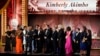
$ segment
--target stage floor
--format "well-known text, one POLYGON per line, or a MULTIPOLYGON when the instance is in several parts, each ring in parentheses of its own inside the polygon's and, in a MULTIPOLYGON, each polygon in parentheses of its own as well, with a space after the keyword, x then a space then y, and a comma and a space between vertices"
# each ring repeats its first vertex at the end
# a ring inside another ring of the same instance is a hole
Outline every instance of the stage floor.
MULTIPOLYGON (((4 50, 4 46, 0 46, 0 55, 28 55, 38 56, 42 55, 47 56, 51 55, 49 56, 53 55, 51 56, 57 56, 59 54, 55 54, 47 53, 49 54, 40 53, 36 53, 28 54, 30 53, 24 54, 25 53, 17 54, 14 52, 14 51, 9 53, 5 53, 4 50)), ((100 56, 100 49, 95 49, 91 50, 91 55, 89 56, 100 56)), ((72 56, 79 56, 79 54, 75 54, 72 56)))

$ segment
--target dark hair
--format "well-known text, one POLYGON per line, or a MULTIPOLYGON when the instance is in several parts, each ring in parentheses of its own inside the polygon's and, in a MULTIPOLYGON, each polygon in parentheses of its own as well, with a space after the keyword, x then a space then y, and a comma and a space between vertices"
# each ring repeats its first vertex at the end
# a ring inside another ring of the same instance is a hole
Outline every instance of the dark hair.
POLYGON ((83 26, 83 30, 85 33, 87 29, 86 26, 83 26))
POLYGON ((20 25, 18 25, 17 28, 20 28, 20 25))
POLYGON ((22 29, 20 24, 19 26, 18 24, 17 28, 21 30, 22 29))
POLYGON ((25 29, 27 26, 24 26, 25 29))
POLYGON ((69 25, 66 30, 69 31, 71 31, 71 27, 69 25))
POLYGON ((78 29, 79 32, 80 30, 80 28, 76 28, 78 29))
POLYGON ((47 27, 50 27, 48 24, 47 27))
POLYGON ((39 27, 38 23, 37 26, 36 24, 34 28, 38 28, 39 27))
POLYGON ((38 23, 36 26, 40 27, 39 26, 38 23))
POLYGON ((90 29, 88 29, 89 36, 90 35, 92 35, 92 33, 90 29))

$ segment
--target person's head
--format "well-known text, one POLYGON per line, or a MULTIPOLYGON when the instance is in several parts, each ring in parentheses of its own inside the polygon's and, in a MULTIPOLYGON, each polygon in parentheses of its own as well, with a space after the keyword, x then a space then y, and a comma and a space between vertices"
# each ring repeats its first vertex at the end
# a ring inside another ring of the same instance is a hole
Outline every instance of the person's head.
POLYGON ((77 26, 72 26, 72 30, 75 31, 76 27, 77 26))
POLYGON ((7 30, 10 30, 10 26, 7 26, 7 30))
POLYGON ((46 25, 46 29, 49 29, 51 27, 48 25, 46 25))
POLYGON ((58 27, 56 25, 51 29, 54 31, 56 31, 58 27))
POLYGON ((90 29, 88 29, 87 32, 90 36, 92 33, 90 29))
POLYGON ((19 31, 21 29, 21 25, 18 25, 17 28, 19 31))
POLYGON ((76 32, 80 32, 80 28, 76 28, 76 32))
POLYGON ((86 26, 83 26, 82 29, 83 32, 86 32, 87 30, 86 26))
POLYGON ((66 31, 71 31, 71 27, 69 25, 66 29, 66 31))
POLYGON ((39 25, 38 30, 42 30, 42 27, 40 26, 39 25))
POLYGON ((29 31, 32 30, 32 26, 29 26, 28 29, 29 31))
POLYGON ((24 29, 27 30, 27 26, 24 26, 24 29))
POLYGON ((37 25, 36 24, 35 29, 38 29, 39 25, 37 25))
POLYGON ((60 23, 58 26, 58 30, 63 28, 63 27, 60 23))

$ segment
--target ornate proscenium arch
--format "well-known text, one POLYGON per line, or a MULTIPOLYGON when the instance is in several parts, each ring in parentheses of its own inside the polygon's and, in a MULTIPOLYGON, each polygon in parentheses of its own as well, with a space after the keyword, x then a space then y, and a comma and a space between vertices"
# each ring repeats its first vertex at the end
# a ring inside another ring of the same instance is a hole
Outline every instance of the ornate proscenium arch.
POLYGON ((6 8, 10 1, 11 0, 0 0, 0 13, 1 15, 1 11, 6 8))

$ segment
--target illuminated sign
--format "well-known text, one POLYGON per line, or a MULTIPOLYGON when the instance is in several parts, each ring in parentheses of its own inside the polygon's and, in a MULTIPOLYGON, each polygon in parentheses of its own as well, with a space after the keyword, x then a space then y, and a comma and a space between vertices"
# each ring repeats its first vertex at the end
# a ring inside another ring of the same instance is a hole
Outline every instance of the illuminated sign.
POLYGON ((70 10, 81 11, 88 11, 88 10, 92 11, 96 11, 96 9, 97 1, 95 0, 29 0, 28 3, 28 9, 32 10, 33 11, 43 11, 54 10, 58 11, 56 10, 68 10, 66 11, 70 10))

